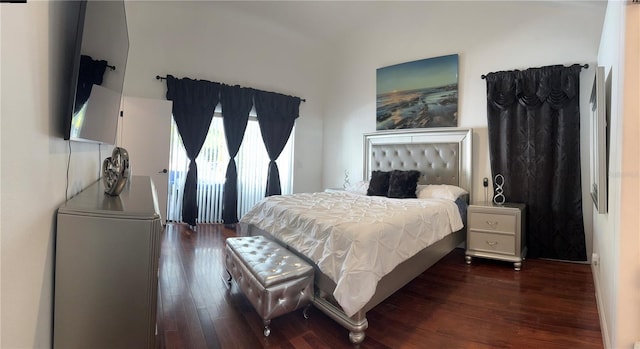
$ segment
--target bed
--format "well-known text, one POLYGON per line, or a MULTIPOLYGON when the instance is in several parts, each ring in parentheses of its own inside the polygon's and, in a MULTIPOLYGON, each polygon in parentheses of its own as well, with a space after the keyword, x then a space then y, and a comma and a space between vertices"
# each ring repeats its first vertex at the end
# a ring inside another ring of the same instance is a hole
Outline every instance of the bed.
MULTIPOLYGON (((315 267, 315 290, 314 305, 349 331, 349 340, 356 344, 363 342, 368 323, 365 313, 419 275, 465 240, 467 230, 459 221, 462 217, 457 212, 459 204, 438 199, 421 200, 392 199, 362 195, 339 191, 330 191, 321 193, 306 193, 266 198, 240 220, 239 229, 240 235, 264 235, 286 246, 315 267), (403 217, 401 221, 386 221, 385 214, 396 219, 400 211, 421 218, 416 224, 403 217), (375 247, 369 242, 361 242, 361 236, 379 234, 380 247, 375 247), (404 237, 393 232, 394 227, 408 235, 404 237), (347 240, 351 245, 346 249, 340 240, 347 240), (318 244, 318 236, 330 237, 318 244), (371 230, 381 226, 385 226, 384 230, 371 230), (369 271, 369 263, 377 269, 369 271), (359 249, 356 244, 363 244, 359 249)), ((368 181, 373 171, 412 170, 420 171, 419 186, 428 184, 447 185, 461 188, 468 193, 463 199, 468 203, 472 194, 471 181, 472 159, 472 130, 468 128, 435 128, 429 129, 376 132, 364 135, 364 155, 363 178, 368 181)))

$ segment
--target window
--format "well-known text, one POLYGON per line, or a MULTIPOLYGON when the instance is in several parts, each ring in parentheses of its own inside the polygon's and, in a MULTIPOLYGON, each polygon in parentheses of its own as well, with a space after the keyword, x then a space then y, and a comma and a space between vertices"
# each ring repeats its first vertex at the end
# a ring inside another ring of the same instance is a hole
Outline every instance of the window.
MULTIPOLYGON (((197 202, 198 206, 198 223, 222 223, 223 190, 229 158, 221 114, 215 113, 206 140, 196 160, 198 168, 197 202)), ((236 158, 236 163, 238 175, 238 218, 240 218, 253 207, 256 203, 264 198, 266 186, 269 158, 263 143, 258 122, 255 117, 250 117, 240 149, 236 158)), ((172 118, 168 205, 167 221, 182 222, 182 194, 189 162, 176 125, 172 118)), ((292 182, 292 169, 293 151, 292 142, 295 127, 287 144, 277 161, 283 194, 291 194, 292 182)))

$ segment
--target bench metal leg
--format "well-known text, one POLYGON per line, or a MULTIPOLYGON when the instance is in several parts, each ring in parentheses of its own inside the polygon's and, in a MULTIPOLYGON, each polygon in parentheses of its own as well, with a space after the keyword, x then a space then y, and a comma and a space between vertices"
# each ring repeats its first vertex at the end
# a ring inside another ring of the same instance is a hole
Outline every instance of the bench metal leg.
POLYGON ((228 286, 231 286, 231 282, 233 278, 231 273, 230 273, 228 269, 225 269, 225 270, 227 274, 226 283, 227 281, 228 286))
POLYGON ((263 333, 265 337, 267 337, 269 336, 271 332, 270 325, 271 320, 264 320, 264 328, 263 333))
POLYGON ((303 316, 305 319, 309 319, 310 315, 309 310, 310 312, 311 304, 308 304, 303 310, 303 316))

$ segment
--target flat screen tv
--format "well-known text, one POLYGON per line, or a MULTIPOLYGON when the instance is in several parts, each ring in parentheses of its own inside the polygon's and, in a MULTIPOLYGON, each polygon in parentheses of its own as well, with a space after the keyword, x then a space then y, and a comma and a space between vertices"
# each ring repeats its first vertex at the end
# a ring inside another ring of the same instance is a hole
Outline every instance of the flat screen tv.
POLYGON ((100 1, 84 0, 79 3, 79 12, 71 72, 71 84, 67 112, 64 118, 64 138, 68 140, 115 144, 118 118, 121 104, 125 70, 129 47, 129 43, 124 0, 100 1))

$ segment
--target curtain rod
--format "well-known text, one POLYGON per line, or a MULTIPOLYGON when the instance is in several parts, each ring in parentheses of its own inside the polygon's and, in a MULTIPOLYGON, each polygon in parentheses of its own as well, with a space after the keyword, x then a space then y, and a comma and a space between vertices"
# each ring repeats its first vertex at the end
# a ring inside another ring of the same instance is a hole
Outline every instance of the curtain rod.
MULTIPOLYGON (((167 78, 166 76, 162 77, 163 76, 156 75, 156 79, 162 81, 162 80, 166 80, 167 78)), ((301 98, 299 99, 303 102, 306 102, 306 99, 301 98)))
MULTIPOLYGON (((589 68, 589 64, 583 64, 585 65, 581 65, 581 66, 583 69, 587 69, 589 68)), ((483 74, 482 76, 481 74, 481 79, 485 79, 486 77, 487 76, 483 74)))

